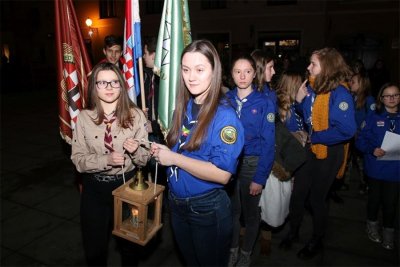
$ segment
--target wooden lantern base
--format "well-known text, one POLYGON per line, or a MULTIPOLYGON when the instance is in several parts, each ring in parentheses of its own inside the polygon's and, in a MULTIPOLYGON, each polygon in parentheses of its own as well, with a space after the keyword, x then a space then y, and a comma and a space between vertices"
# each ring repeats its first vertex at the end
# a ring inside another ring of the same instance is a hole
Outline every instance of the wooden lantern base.
POLYGON ((119 187, 112 192, 114 196, 114 228, 112 232, 113 234, 143 246, 147 244, 162 226, 161 219, 161 214, 164 186, 157 184, 146 182, 149 186, 148 189, 141 191, 135 191, 128 186, 133 182, 133 178, 123 185, 119 187), (137 208, 138 212, 138 225, 135 227, 129 219, 123 219, 123 203, 126 203, 137 208), (154 204, 154 218, 148 218, 148 213, 149 205, 154 204))

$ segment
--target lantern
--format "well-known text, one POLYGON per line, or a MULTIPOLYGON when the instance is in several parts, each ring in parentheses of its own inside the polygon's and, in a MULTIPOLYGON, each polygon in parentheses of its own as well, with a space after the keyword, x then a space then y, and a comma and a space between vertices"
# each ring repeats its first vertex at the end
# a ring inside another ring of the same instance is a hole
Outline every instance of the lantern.
POLYGON ((143 246, 147 244, 149 240, 153 237, 162 226, 161 219, 161 214, 164 186, 148 182, 144 182, 142 171, 139 169, 136 174, 135 177, 113 191, 112 193, 114 197, 114 225, 113 234, 143 246))

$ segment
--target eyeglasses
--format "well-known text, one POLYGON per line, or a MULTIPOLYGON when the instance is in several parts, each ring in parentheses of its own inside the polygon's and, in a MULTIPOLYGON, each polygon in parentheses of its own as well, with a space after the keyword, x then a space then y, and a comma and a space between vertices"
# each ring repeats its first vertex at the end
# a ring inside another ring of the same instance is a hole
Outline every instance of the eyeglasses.
POLYGON ((109 86, 108 85, 112 86, 110 87, 114 89, 120 88, 120 84, 119 80, 113 80, 109 82, 105 81, 96 81, 95 83, 98 89, 105 89, 109 86))
POLYGON ((391 99, 398 99, 400 98, 400 94, 396 94, 392 95, 382 95, 381 97, 386 100, 391 99))

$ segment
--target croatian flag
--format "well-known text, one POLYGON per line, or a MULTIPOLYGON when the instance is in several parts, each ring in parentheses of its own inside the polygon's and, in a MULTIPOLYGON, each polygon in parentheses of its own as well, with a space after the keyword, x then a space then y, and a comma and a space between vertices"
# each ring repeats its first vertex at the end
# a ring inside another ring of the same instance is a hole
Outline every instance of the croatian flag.
POLYGON ((139 4, 138 0, 126 0, 125 13, 124 45, 123 51, 124 61, 123 70, 125 78, 127 82, 128 88, 128 93, 131 100, 135 103, 137 103, 136 99, 140 92, 139 78, 138 67, 138 58, 142 57, 141 38, 141 28, 139 12, 139 4))

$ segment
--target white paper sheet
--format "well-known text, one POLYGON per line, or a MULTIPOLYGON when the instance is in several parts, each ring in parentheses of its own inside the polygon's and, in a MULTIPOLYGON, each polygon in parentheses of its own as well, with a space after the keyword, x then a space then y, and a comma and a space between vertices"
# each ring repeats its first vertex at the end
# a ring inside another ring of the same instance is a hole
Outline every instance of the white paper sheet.
POLYGON ((386 152, 384 156, 377 158, 377 160, 400 160, 400 135, 387 131, 386 132, 381 146, 381 150, 382 149, 386 152))

